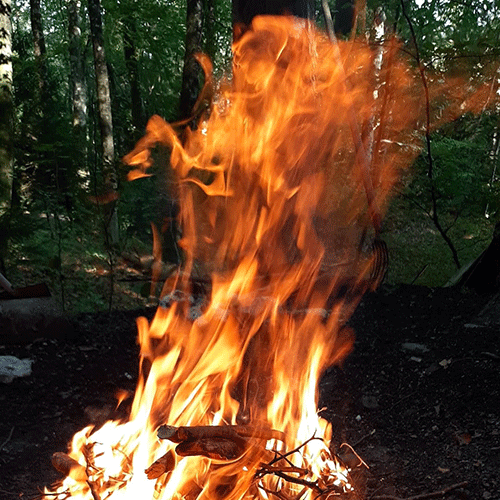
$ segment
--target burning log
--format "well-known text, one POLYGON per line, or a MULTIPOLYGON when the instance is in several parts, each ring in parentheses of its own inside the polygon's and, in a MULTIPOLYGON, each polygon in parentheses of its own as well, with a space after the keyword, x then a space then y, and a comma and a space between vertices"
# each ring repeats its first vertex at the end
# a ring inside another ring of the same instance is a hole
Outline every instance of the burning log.
POLYGON ((89 479, 86 468, 74 459, 65 453, 57 452, 52 455, 51 460, 53 467, 67 477, 71 477, 75 482, 85 482, 89 488, 91 494, 94 500, 100 500, 100 495, 89 479))
POLYGON ((240 439, 239 442, 223 438, 203 438, 195 441, 185 441, 177 445, 175 449, 177 454, 184 457, 189 456, 203 456, 215 460, 221 460, 228 461, 237 459, 243 455, 247 448, 248 441, 244 439, 240 439))
POLYGON ((285 441, 285 436, 283 432, 277 430, 243 425, 221 426, 194 426, 190 427, 184 426, 178 427, 163 425, 158 429, 157 434, 160 439, 165 439, 178 444, 175 449, 176 453, 180 456, 203 456, 215 460, 231 461, 241 457, 248 448, 249 442, 252 438, 266 441, 273 440, 285 441))
POLYGON ((204 439, 224 439, 238 441, 244 438, 252 438, 264 440, 277 440, 285 442, 285 435, 282 431, 266 428, 247 425, 207 426, 184 426, 176 427, 168 425, 162 425, 157 432, 158 439, 167 439, 172 442, 179 443, 186 441, 196 441, 204 439))
POLYGON ((162 474, 170 472, 174 469, 175 465, 175 456, 173 452, 169 451, 164 455, 159 458, 144 471, 149 479, 155 479, 159 478, 162 474))
POLYGON ((57 452, 52 455, 51 460, 52 465, 55 469, 63 474, 67 477, 69 476, 76 481, 87 481, 88 477, 86 472, 86 468, 74 459, 65 453, 57 452))

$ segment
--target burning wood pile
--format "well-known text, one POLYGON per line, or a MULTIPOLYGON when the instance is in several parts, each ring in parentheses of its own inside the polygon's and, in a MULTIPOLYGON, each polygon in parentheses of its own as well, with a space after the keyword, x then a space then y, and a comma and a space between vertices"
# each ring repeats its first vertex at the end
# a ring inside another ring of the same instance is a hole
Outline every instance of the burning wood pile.
MULTIPOLYGON (((129 418, 127 422, 109 421, 97 430, 89 426, 75 435, 68 454, 55 454, 54 465, 68 477, 45 498, 92 500, 119 499, 213 499, 238 500, 243 498, 292 500, 355 496, 351 469, 330 451, 331 427, 317 412, 317 383, 324 369, 345 359, 353 344, 353 335, 345 323, 363 293, 373 282, 374 258, 367 244, 377 231, 391 191, 401 171, 417 154, 415 129, 418 124, 419 108, 413 73, 400 57, 396 41, 375 50, 359 42, 332 43, 310 23, 290 18, 259 17, 234 46, 233 78, 221 84, 212 107, 194 130, 184 129, 182 141, 174 128, 157 116, 150 119, 146 135, 124 160, 134 168, 132 177, 147 175, 157 146, 166 146, 171 152, 170 163, 177 177, 185 265, 174 286, 189 297, 191 274, 211 273, 211 294, 197 316, 189 315, 189 301, 173 301, 168 308, 160 307, 150 325, 144 317, 137 320, 141 350, 141 373, 129 418)), ((208 75, 211 67, 207 59, 200 58, 208 75)))

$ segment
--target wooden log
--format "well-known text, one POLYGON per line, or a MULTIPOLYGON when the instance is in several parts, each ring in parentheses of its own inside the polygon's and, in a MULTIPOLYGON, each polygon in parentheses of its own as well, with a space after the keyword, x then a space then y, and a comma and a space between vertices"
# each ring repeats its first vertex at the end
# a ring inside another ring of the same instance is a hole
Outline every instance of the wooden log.
POLYGON ((157 432, 158 439, 167 439, 175 443, 180 443, 186 441, 196 441, 202 439, 215 439, 219 438, 231 440, 237 442, 243 438, 252 438, 264 440, 277 440, 285 442, 285 435, 282 431, 261 427, 246 425, 208 426, 182 426, 178 427, 167 425, 162 425, 157 432))
POLYGON ((175 450, 177 454, 184 457, 189 456, 203 456, 215 460, 230 461, 235 460, 243 455, 247 447, 247 441, 240 438, 238 442, 231 439, 219 438, 202 438, 195 441, 186 441, 182 442, 176 446, 175 450))
POLYGON ((175 465, 175 456, 172 451, 168 451, 167 453, 159 458, 144 471, 149 479, 155 479, 159 478, 162 474, 170 472, 174 469, 175 465))
POLYGON ((86 472, 86 468, 74 459, 65 453, 61 452, 57 452, 52 455, 51 460, 52 465, 55 469, 63 474, 67 477, 69 476, 76 481, 80 482, 87 481, 88 477, 86 472))

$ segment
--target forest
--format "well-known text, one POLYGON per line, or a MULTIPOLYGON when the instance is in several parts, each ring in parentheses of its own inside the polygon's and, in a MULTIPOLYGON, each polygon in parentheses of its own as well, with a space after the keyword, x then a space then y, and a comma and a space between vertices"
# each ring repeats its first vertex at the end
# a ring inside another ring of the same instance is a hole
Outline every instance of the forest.
POLYGON ((499 328, 500 298, 500 0, 0 0, 0 498, 103 500, 107 498, 314 500, 338 498, 353 500, 498 499, 500 458, 499 328))
MULTIPOLYGON (((183 263, 176 220, 178 211, 167 150, 158 157, 151 176, 131 182, 127 180, 128 166, 122 161, 145 131, 148 118, 157 114, 168 122, 194 119, 193 105, 210 105, 197 99, 204 82, 203 72, 193 55, 204 52, 211 59, 216 79, 230 75, 235 20, 244 3, 215 0, 85 0, 0 0, 0 271, 15 288, 46 282, 63 309, 72 312, 137 307, 152 301, 151 268, 160 251, 153 246, 153 232, 162 227, 162 279, 183 263)), ((468 86, 488 85, 492 95, 473 113, 458 114, 433 130, 414 130, 423 145, 412 166, 396 186, 397 194, 381 227, 381 236, 390 250, 387 284, 412 283, 434 287, 445 285, 489 246, 500 213, 500 109, 498 105, 500 14, 498 0, 400 0, 352 2, 348 0, 305 2, 307 13, 319 27, 341 39, 358 38, 375 48, 396 35, 402 51, 424 79, 431 75, 459 76, 468 86)))

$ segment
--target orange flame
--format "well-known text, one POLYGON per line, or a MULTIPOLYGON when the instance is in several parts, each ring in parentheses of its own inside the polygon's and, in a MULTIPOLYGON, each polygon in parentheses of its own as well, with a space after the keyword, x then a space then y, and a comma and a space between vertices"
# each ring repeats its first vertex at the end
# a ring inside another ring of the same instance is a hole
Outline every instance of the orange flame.
POLYGON ((234 47, 233 81, 222 86, 210 113, 202 117, 197 130, 186 129, 183 142, 172 127, 157 116, 150 119, 146 135, 125 160, 136 168, 131 176, 145 175, 152 162, 150 150, 159 143, 171 148, 171 164, 178 177, 183 233, 181 243, 186 255, 185 271, 176 286, 189 292, 189 276, 196 267, 211 273, 212 291, 198 318, 190 317, 189 303, 174 302, 170 308, 160 308, 150 325, 144 317, 138 320, 142 372, 128 423, 108 422, 96 431, 89 427, 74 436, 70 456, 86 469, 87 477, 71 473, 58 490, 60 499, 68 492, 80 500, 104 499, 241 498, 251 496, 267 499, 273 491, 285 496, 318 497, 318 491, 264 472, 263 466, 278 454, 301 447, 287 458, 288 467, 303 472, 300 480, 325 487, 320 491, 349 490, 348 470, 333 458, 327 447, 331 434, 328 424, 317 415, 317 382, 324 369, 343 360, 352 348, 353 338, 345 323, 362 292, 370 285, 372 258, 362 250, 367 233, 378 228, 390 193, 402 170, 418 153, 416 130, 422 109, 416 97, 414 74, 400 57, 395 40, 384 48, 383 65, 375 65, 376 52, 356 41, 332 44, 310 24, 287 17, 260 17, 234 47), (183 456, 171 441, 157 439, 156 431, 163 424, 177 427, 246 425, 255 433, 233 460, 218 460, 212 456, 183 456), (143 471, 161 456, 160 475, 154 482, 143 471), (281 431, 283 439, 256 439, 271 429, 281 431))

